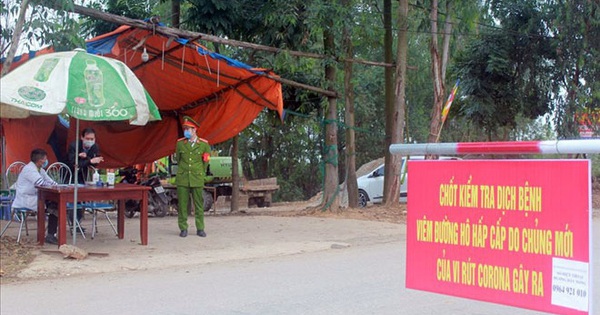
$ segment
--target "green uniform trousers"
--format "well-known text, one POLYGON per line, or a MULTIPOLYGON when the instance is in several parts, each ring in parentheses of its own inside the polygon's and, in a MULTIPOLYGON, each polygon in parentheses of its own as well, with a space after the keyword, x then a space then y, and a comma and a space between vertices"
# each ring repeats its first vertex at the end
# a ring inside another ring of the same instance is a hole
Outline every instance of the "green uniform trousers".
POLYGON ((178 204, 178 221, 179 229, 183 231, 188 229, 188 225, 187 221, 188 217, 189 201, 190 194, 191 194, 194 206, 195 218, 195 223, 197 230, 204 230, 204 225, 203 192, 203 187, 193 187, 177 186, 178 204))

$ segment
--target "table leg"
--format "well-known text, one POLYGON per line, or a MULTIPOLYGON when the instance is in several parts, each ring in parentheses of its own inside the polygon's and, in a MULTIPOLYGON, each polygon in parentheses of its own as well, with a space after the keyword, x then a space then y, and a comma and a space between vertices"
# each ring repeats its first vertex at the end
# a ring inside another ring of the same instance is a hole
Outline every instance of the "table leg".
POLYGON ((43 246, 44 245, 45 237, 45 201, 44 199, 45 197, 43 193, 39 193, 38 196, 37 222, 37 237, 39 245, 43 246))
MULTIPOLYGON (((66 244, 67 236, 67 205, 66 201, 62 197, 62 193, 59 198, 58 207, 58 246, 60 247, 61 245, 66 244)), ((74 211, 77 211, 75 205, 74 207, 74 211)), ((75 225, 72 226, 75 227, 75 225)))
POLYGON ((140 210, 140 230, 141 244, 143 245, 147 245, 148 243, 148 193, 145 191, 143 191, 140 210))
POLYGON ((117 225, 118 233, 118 238, 123 240, 124 236, 125 216, 125 212, 126 208, 125 206, 126 200, 122 199, 120 201, 119 199, 118 216, 118 221, 117 225))

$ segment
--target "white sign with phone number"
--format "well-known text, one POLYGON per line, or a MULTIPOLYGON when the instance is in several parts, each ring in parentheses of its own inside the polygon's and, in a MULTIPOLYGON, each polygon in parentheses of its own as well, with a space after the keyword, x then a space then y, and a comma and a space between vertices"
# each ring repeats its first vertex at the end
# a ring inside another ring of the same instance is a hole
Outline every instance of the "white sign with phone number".
POLYGON ((553 258, 552 287, 551 303, 555 305, 561 306, 583 311, 588 311, 590 291, 589 282, 589 263, 558 258, 553 258))

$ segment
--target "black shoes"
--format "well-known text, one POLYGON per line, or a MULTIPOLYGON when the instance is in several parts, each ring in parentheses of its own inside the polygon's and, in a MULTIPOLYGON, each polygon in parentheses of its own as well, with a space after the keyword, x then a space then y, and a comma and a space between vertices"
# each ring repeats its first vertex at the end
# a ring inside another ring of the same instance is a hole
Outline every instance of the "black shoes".
MULTIPOLYGON (((197 233, 198 236, 202 237, 206 237, 206 232, 205 234, 204 230, 198 230, 197 233)), ((187 237, 188 233, 188 231, 186 230, 182 230, 179 235, 181 237, 187 237)))
POLYGON ((53 235, 47 235, 45 238, 45 242, 49 244, 58 245, 58 242, 57 238, 53 235))

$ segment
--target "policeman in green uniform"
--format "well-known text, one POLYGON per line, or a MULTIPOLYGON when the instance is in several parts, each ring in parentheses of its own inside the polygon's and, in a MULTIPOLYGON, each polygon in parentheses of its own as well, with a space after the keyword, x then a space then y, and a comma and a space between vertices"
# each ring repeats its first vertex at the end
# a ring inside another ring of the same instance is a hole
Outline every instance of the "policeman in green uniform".
POLYGON ((180 237, 187 237, 188 224, 187 220, 188 214, 188 208, 190 195, 192 196, 195 212, 195 223, 197 230, 197 235, 201 237, 207 237, 204 228, 203 190, 206 172, 208 167, 210 156, 210 146, 207 141, 201 138, 197 137, 196 132, 199 124, 188 116, 184 116, 182 125, 184 134, 184 138, 179 139, 176 146, 176 155, 178 167, 175 183, 177 187, 178 203, 178 224, 180 231, 180 237))

